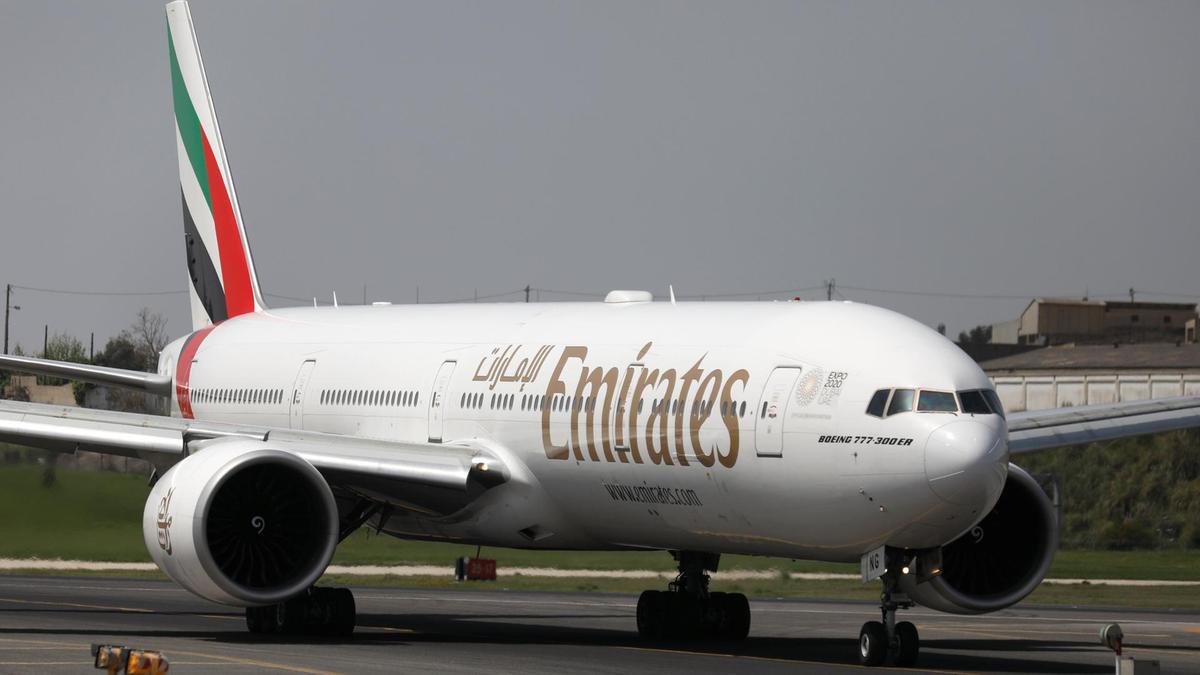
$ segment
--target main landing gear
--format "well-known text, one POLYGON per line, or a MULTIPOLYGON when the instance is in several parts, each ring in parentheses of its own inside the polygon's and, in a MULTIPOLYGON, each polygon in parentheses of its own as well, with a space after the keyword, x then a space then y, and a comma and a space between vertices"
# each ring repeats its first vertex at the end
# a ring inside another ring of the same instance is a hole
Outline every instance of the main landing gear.
POLYGON ((353 632, 356 621, 356 606, 352 592, 345 588, 320 588, 314 587, 298 596, 278 604, 259 607, 248 607, 245 611, 247 627, 252 634, 262 634, 348 636, 353 632))
POLYGON ((896 623, 896 610, 909 608, 914 605, 908 596, 896 590, 896 579, 895 572, 888 571, 882 578, 884 588, 881 597, 881 605, 882 621, 868 621, 861 627, 859 638, 859 652, 860 662, 865 666, 880 666, 890 657, 895 666, 907 667, 914 665, 918 657, 919 645, 919 637, 917 629, 911 622, 904 621, 896 623))
POLYGON ((678 563, 679 574, 667 591, 646 590, 640 595, 637 608, 637 630, 642 639, 662 639, 683 640, 704 638, 739 641, 746 638, 750 625, 750 610, 746 596, 740 593, 709 592, 709 571, 716 571, 719 561, 719 554, 684 551, 672 553, 678 563))

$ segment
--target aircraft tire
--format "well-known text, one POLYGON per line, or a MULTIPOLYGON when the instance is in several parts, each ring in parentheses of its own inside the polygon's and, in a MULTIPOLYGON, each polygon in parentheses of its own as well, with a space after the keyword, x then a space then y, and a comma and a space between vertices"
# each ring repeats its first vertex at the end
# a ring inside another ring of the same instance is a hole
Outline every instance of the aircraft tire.
POLYGON ((331 590, 329 600, 331 604, 331 623, 329 632, 334 635, 346 637, 352 634, 356 625, 356 604, 352 592, 344 587, 331 590))
POLYGON ((645 590, 639 597, 636 615, 638 633, 640 638, 647 640, 654 640, 661 639, 664 634, 664 629, 667 619, 667 594, 661 591, 645 590))
POLYGON ((247 628, 251 634, 262 635, 274 633, 275 627, 274 615, 275 609, 274 604, 267 606, 246 607, 245 613, 247 628))
POLYGON ((872 667, 882 665, 887 656, 889 646, 886 631, 882 623, 877 621, 865 622, 860 631, 859 642, 859 658, 862 665, 872 667))
POLYGON ((916 663, 919 651, 919 636, 916 626, 909 621, 896 623, 895 630, 897 645, 894 664, 901 667, 910 667, 916 663))
POLYGON ((751 620, 751 614, 748 600, 744 594, 738 593, 722 594, 720 607, 725 617, 721 638, 734 641, 741 641, 746 639, 749 632, 751 620))

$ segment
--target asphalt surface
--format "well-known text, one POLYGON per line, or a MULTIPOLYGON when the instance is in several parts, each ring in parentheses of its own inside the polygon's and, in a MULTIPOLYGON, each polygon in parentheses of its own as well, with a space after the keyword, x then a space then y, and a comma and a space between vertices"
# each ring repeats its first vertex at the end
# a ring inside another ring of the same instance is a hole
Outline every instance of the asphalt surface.
MULTIPOLYGON (((200 600, 166 582, 88 578, 0 576, 0 673, 91 673, 90 643, 113 643, 166 652, 173 673, 254 672, 622 673, 639 672, 722 673, 863 671, 856 663, 856 639, 861 622, 878 617, 870 604, 814 601, 752 601, 753 621, 750 638, 742 644, 645 644, 634 633, 635 596, 604 594, 511 592, 466 586, 461 591, 354 588, 359 610, 359 629, 350 640, 255 638, 246 633, 241 612, 200 600)), ((1159 659, 1163 673, 1200 673, 1200 610, 1180 612, 1024 607, 982 617, 952 616, 915 608, 902 614, 919 627, 922 639, 918 672, 1039 673, 1112 673, 1113 656, 1097 643, 1099 627, 1118 620, 1126 633, 1127 653, 1141 659, 1159 659)))

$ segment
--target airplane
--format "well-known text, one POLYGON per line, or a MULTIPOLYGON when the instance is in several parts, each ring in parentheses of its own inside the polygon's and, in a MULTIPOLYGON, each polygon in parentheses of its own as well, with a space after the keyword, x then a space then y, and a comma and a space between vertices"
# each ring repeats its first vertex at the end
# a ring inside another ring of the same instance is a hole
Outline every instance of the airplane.
POLYGON ((4 355, 0 367, 154 393, 170 398, 169 417, 0 401, 0 440, 67 453, 82 450, 146 459, 154 468, 142 523, 147 552, 164 574, 201 598, 243 608, 250 633, 351 634, 356 622, 355 602, 349 590, 316 587, 338 544, 361 526, 400 538, 526 549, 669 551, 679 572, 667 589, 646 590, 637 601, 636 630, 645 640, 745 639, 752 623, 746 596, 709 589, 723 553, 859 563, 863 581, 881 583, 880 617, 860 629, 858 658, 865 665, 913 665, 919 654, 919 631, 896 614, 916 604, 954 614, 984 614, 1015 605, 1039 586, 1059 543, 1057 505, 1039 481, 1009 460, 1017 453, 1200 425, 1200 396, 1006 414, 989 378, 952 341, 910 318, 882 308, 847 302, 664 302, 644 291, 614 290, 602 302, 271 308, 263 301, 187 1, 165 5, 193 331, 164 347, 154 374, 4 355))

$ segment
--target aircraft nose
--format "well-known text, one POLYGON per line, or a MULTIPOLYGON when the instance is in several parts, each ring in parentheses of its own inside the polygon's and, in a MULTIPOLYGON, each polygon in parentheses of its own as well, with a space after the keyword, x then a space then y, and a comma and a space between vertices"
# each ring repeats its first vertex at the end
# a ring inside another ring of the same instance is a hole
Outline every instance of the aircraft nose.
POLYGON ((989 424, 973 419, 963 419, 951 422, 936 429, 928 438, 925 454, 925 466, 928 481, 933 491, 945 501, 958 505, 993 504, 1003 487, 1007 473, 1007 451, 1006 434, 1002 423, 989 424))

